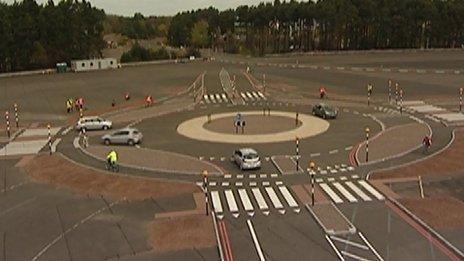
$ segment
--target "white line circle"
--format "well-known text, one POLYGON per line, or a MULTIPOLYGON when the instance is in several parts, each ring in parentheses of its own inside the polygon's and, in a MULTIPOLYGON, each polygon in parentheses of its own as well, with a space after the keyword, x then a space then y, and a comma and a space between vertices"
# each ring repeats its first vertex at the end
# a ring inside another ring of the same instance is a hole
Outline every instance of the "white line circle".
MULTIPOLYGON (((311 137, 325 132, 329 127, 329 122, 325 120, 309 115, 303 114, 299 114, 299 120, 303 123, 299 127, 289 131, 267 134, 255 134, 251 135, 243 134, 227 134, 215 132, 208 130, 203 127, 207 120, 206 116, 197 117, 183 122, 177 127, 177 132, 182 135, 189 138, 204 141, 223 143, 245 144, 256 143, 269 143, 293 140, 297 137, 301 139, 311 137)), ((279 111, 272 111, 270 115, 294 118, 296 113, 279 111)), ((213 120, 228 117, 235 116, 237 112, 230 112, 210 115, 213 120)), ((246 111, 240 113, 243 115, 262 115, 262 111, 246 111)))

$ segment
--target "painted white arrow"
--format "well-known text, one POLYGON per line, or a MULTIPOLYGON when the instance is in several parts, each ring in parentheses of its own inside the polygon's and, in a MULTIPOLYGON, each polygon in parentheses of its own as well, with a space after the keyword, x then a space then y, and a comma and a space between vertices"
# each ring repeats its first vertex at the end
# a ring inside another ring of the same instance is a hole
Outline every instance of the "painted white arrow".
POLYGON ((297 208, 292 210, 296 213, 300 213, 301 209, 299 208, 297 208))
POLYGON ((279 210, 278 210, 280 214, 285 214, 286 212, 286 210, 285 209, 281 209, 279 210))
POLYGON ((222 213, 221 215, 217 215, 218 218, 222 220, 224 217, 224 215, 222 213))
POLYGON ((255 213, 253 212, 247 212, 247 214, 251 217, 253 217, 255 213))
POLYGON ((232 213, 232 215, 234 218, 238 218, 240 214, 238 213, 232 213))
POLYGON ((270 214, 270 211, 263 211, 262 213, 267 216, 270 214))

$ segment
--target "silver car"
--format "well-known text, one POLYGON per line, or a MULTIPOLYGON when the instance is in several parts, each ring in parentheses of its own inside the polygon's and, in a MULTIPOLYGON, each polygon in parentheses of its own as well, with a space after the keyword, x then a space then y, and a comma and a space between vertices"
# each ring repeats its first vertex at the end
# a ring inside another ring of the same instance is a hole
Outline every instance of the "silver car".
POLYGON ((261 163, 260 158, 258 154, 255 149, 249 148, 242 148, 235 151, 234 152, 233 158, 235 162, 239 167, 242 170, 253 169, 257 169, 261 168, 261 163))
POLYGON ((141 132, 134 128, 124 128, 116 131, 112 133, 104 135, 102 138, 102 140, 105 145, 116 144, 127 144, 131 146, 141 143, 143 136, 141 132))
POLYGON ((76 130, 83 130, 81 129, 90 130, 106 130, 112 128, 112 122, 101 118, 96 116, 92 116, 90 117, 84 117, 77 122, 75 126, 76 130))

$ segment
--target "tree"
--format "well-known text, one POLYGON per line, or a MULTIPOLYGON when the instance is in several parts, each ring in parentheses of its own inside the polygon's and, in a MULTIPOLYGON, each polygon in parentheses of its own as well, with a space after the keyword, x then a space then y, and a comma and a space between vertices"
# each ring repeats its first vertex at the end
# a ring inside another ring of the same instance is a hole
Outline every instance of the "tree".
POLYGON ((209 38, 208 31, 209 26, 207 22, 205 20, 201 20, 194 24, 194 25, 191 32, 191 42, 194 47, 198 48, 202 48, 206 46, 209 42, 209 38))

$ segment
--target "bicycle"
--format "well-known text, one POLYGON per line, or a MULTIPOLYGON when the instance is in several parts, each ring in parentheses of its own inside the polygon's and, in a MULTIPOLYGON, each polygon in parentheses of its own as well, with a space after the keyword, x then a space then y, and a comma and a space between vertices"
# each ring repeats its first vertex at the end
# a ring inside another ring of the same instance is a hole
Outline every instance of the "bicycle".
POLYGON ((116 163, 111 162, 107 161, 106 160, 105 168, 106 166, 106 170, 114 172, 119 172, 119 165, 116 163))

